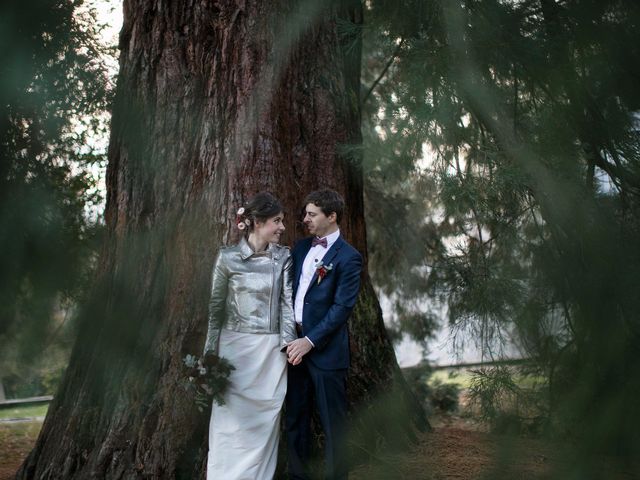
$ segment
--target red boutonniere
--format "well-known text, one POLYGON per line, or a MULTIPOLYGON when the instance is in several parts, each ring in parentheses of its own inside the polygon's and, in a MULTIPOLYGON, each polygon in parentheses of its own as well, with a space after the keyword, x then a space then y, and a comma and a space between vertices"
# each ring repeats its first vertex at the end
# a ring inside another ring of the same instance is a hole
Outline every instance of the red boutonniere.
POLYGON ((322 280, 333 268, 333 264, 331 263, 328 265, 326 265, 321 261, 317 264, 316 269, 318 277, 317 281, 318 286, 322 280))

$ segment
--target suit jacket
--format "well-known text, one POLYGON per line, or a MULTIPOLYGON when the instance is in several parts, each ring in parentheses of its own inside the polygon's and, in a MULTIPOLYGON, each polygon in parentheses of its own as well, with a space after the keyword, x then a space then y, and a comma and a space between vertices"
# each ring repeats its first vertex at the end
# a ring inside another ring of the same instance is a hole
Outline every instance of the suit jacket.
MULTIPOLYGON (((324 265, 332 264, 332 268, 318 284, 318 271, 315 272, 304 298, 304 303, 302 324, 303 332, 313 343, 315 347, 304 357, 317 367, 328 370, 348 368, 350 360, 347 321, 355 305, 359 291, 362 266, 362 255, 340 236, 326 253, 322 261, 324 265)), ((293 299, 295 299, 305 258, 311 247, 312 236, 296 242, 292 252, 294 273, 293 290, 293 299)))

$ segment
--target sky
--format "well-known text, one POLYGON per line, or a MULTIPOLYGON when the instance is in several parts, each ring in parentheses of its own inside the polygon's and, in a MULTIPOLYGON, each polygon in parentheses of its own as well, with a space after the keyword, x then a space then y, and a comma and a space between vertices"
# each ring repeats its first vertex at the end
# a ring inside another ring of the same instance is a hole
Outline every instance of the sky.
MULTIPOLYGON (((87 7, 92 7, 96 9, 98 22, 104 24, 105 28, 102 33, 102 41, 108 45, 116 45, 118 41, 118 35, 122 25, 122 2, 118 0, 92 0, 87 3, 87 7)), ((115 69, 117 69, 117 64, 115 61, 111 66, 115 69)))

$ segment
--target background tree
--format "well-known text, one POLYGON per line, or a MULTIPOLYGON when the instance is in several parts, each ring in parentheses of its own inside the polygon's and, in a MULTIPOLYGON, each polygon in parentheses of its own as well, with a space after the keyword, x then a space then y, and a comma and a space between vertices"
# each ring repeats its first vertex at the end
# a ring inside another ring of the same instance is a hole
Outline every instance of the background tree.
MULTIPOLYGON (((113 478, 147 476, 192 478, 202 476, 206 449, 206 420, 198 416, 191 398, 180 393, 184 383, 182 360, 186 353, 199 353, 203 346, 211 267, 219 246, 234 239, 234 211, 256 190, 271 189, 284 201, 288 214, 286 244, 303 234, 297 215, 303 193, 322 186, 334 187, 344 195, 349 209, 341 226, 342 232, 361 252, 366 253, 361 171, 359 91, 361 8, 358 2, 224 2, 159 3, 149 0, 132 0, 124 2, 124 23, 120 38, 120 70, 113 111, 107 175, 106 238, 94 288, 80 315, 78 337, 65 378, 48 413, 35 449, 22 466, 17 478, 67 478, 90 475, 113 478)), ((400 378, 393 351, 385 333, 378 304, 365 269, 361 294, 351 322, 353 365, 349 386, 356 427, 352 442, 365 453, 380 439, 379 432, 405 434, 425 422, 400 378), (389 403, 378 398, 394 390, 389 403), (389 414, 389 405, 405 419, 389 414)))
POLYGON ((48 365, 56 357, 57 371, 66 364, 68 337, 73 335, 73 325, 65 319, 72 317, 55 313, 69 308, 82 293, 92 270, 92 257, 101 225, 95 215, 89 214, 101 201, 91 169, 105 161, 105 156, 91 146, 89 139, 105 131, 105 114, 109 101, 110 79, 102 58, 108 53, 97 40, 100 28, 91 9, 81 7, 81 2, 41 0, 29 3, 10 0, 0 5, 0 182, 0 367, 9 395, 33 395, 39 387, 29 387, 29 377, 38 384, 40 356, 47 347, 48 365))
MULTIPOLYGON (((365 187, 368 203, 377 207, 378 221, 367 224, 378 243, 370 256, 374 280, 396 295, 398 302, 415 307, 405 311, 403 327, 415 333, 431 329, 429 310, 444 304, 451 328, 475 338, 487 356, 498 354, 506 339, 515 340, 549 381, 548 392, 554 430, 574 435, 587 452, 608 449, 632 458, 640 449, 640 439, 633 425, 640 413, 633 400, 640 392, 638 353, 638 299, 634 280, 639 270, 638 187, 639 177, 638 97, 638 4, 622 1, 538 1, 390 2, 370 1, 369 22, 375 26, 365 38, 365 58, 371 59, 371 70, 385 75, 370 77, 365 114, 365 163, 370 169, 365 187)), ((595 456, 585 455, 579 467, 588 471, 595 456)))

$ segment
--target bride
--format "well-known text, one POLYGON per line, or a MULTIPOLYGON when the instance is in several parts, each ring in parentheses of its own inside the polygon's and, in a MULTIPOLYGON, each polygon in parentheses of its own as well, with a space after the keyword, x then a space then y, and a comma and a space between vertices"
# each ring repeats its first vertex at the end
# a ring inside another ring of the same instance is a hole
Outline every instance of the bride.
POLYGON ((205 351, 205 362, 215 362, 216 355, 228 359, 235 368, 231 374, 229 387, 224 396, 225 405, 213 405, 210 422, 207 479, 268 479, 273 477, 276 468, 279 437, 279 418, 286 391, 286 353, 281 351, 289 342, 296 339, 291 298, 292 262, 288 248, 277 244, 284 230, 282 205, 278 199, 269 193, 263 192, 255 195, 244 208, 239 208, 236 223, 245 234, 237 245, 221 249, 214 266, 205 351))

